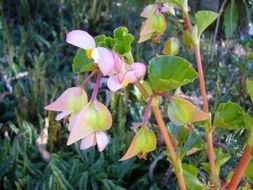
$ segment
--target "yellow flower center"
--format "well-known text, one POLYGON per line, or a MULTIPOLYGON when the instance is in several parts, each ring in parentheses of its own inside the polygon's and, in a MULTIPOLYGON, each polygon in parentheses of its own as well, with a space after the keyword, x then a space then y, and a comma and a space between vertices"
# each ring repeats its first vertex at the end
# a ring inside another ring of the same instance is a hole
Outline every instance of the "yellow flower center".
POLYGON ((124 84, 123 88, 127 87, 129 83, 129 80, 127 78, 124 84))
POLYGON ((86 51, 86 55, 89 59, 93 58, 91 56, 93 50, 91 49, 87 49, 86 51))

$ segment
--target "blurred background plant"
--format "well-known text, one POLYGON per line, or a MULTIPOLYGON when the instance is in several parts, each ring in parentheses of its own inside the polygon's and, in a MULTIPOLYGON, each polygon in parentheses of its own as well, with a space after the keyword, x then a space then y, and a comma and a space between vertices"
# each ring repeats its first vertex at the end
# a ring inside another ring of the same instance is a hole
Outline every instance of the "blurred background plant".
MULTIPOLYGON (((72 75, 72 60, 76 50, 65 43, 65 35, 68 31, 79 28, 88 31, 93 35, 103 34, 112 35, 112 31, 119 26, 126 26, 133 35, 138 39, 142 19, 139 15, 145 5, 155 1, 115 0, 106 1, 68 0, 0 0, 0 45, 1 49, 0 68, 0 180, 0 189, 104 189, 108 190, 121 189, 169 189, 176 188, 175 177, 171 175, 171 168, 168 162, 164 159, 166 152, 159 150, 152 153, 146 161, 133 159, 123 162, 117 162, 128 146, 134 134, 129 128, 133 122, 137 122, 141 120, 145 104, 136 88, 130 87, 116 94, 111 94, 105 86, 100 94, 100 98, 108 105, 114 120, 112 129, 110 133, 110 144, 106 150, 100 154, 94 149, 86 151, 79 151, 78 144, 66 147, 66 121, 56 123, 54 119, 55 113, 45 111, 43 107, 53 100, 67 88, 78 84, 87 76, 83 75, 72 75)), ((208 95, 212 112, 216 109, 219 102, 237 102, 252 114, 252 105, 245 89, 245 78, 252 78, 253 67, 252 38, 249 33, 249 25, 252 24, 253 0, 211 1, 204 0, 198 1, 191 0, 192 14, 201 9, 208 9, 222 14, 219 20, 209 30, 205 35, 201 43, 208 95)), ((243 130, 228 133, 218 128, 215 133, 215 148, 222 148, 225 153, 230 152, 231 157, 221 170, 221 176, 225 176, 235 166, 240 155, 246 138, 243 130)), ((162 45, 150 45, 150 41, 139 45, 135 39, 133 47, 133 56, 135 60, 146 63, 153 57, 162 52, 162 45)), ((192 85, 188 85, 174 92, 190 97, 199 104, 198 81, 192 85)), ((202 156, 203 150, 192 156, 186 158, 186 162, 198 165, 205 161, 202 156)), ((181 45, 179 55, 194 63, 193 53, 181 45)), ((166 34, 166 38, 173 36, 176 30, 171 27, 166 34)), ((162 109, 166 113, 167 102, 164 101, 162 109)), ((159 147, 163 146, 163 139, 159 137, 159 147)), ((89 84, 87 90, 89 94, 93 84, 89 84)), ((176 24, 171 16, 168 21, 176 24)), ((173 127, 169 124, 167 128, 173 131, 173 127)), ((197 128, 201 137, 203 131, 197 128)), ((206 175, 200 172, 201 177, 206 175)))

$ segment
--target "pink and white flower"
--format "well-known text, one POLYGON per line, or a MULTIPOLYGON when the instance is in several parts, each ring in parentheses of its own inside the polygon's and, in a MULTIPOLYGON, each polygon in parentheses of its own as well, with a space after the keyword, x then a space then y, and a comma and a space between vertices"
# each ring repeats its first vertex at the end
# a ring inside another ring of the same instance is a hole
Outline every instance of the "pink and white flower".
POLYGON ((146 66, 142 63, 137 62, 130 64, 125 63, 124 60, 119 57, 117 53, 115 53, 114 56, 114 68, 111 73, 109 79, 108 77, 107 85, 110 90, 114 92, 115 92, 120 89, 127 86, 129 83, 133 83, 145 75, 146 70, 146 66))
POLYGON ((100 69, 104 76, 108 76, 111 72, 113 68, 114 64, 113 57, 112 53, 107 48, 101 47, 96 47, 96 44, 94 39, 90 34, 85 31, 79 30, 73 30, 66 35, 66 42, 73 45, 83 49, 87 51, 86 52, 87 57, 91 59, 91 58, 95 60, 93 61, 98 64, 99 69, 100 69))
POLYGON ((97 145, 99 152, 102 152, 108 144, 109 142, 109 140, 105 132, 101 131, 96 131, 87 136, 83 138, 81 142, 80 149, 85 150, 96 145, 97 145))
POLYGON ((52 103, 44 107, 44 109, 54 111, 58 111, 62 112, 58 114, 55 119, 58 120, 60 120, 70 115, 70 120, 68 128, 69 130, 71 129, 78 114, 81 110, 87 103, 87 95, 83 88, 79 87, 73 87, 66 90, 62 93, 58 99, 57 99, 52 103))

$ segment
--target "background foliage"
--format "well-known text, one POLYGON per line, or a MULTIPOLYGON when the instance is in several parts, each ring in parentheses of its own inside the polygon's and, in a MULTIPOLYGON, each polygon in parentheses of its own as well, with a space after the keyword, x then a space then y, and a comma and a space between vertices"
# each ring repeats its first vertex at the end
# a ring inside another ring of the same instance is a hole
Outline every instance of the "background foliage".
MULTIPOLYGON (((84 79, 84 75, 72 75, 72 60, 76 50, 65 43, 65 35, 68 31, 78 28, 88 31, 93 35, 103 34, 112 36, 112 31, 119 26, 126 26, 137 40, 142 18, 138 16, 148 1, 124 0, 120 1, 54 0, 49 1, 37 0, 2 0, 0 6, 0 45, 1 49, 0 68, 0 184, 1 189, 103 189, 107 190, 122 189, 171 189, 176 187, 175 178, 171 173, 171 168, 165 157, 166 153, 163 148, 163 140, 158 136, 159 144, 161 148, 149 155, 148 161, 132 159, 124 162, 117 162, 128 146, 134 134, 129 128, 132 122, 140 121, 145 103, 140 97, 139 91, 131 86, 118 94, 111 94, 105 86, 101 91, 100 97, 103 102, 109 106, 114 118, 113 127, 110 133, 110 146, 100 155, 94 148, 87 151, 80 151, 77 144, 67 147, 66 142, 67 131, 65 121, 58 123, 54 121, 55 113, 45 111, 43 107, 54 99, 67 88, 78 84, 84 79), (50 155, 50 160, 40 153, 36 140, 43 130, 48 127, 48 138, 46 149, 50 155)), ((238 103, 251 113, 252 106, 245 90, 245 77, 252 77, 253 62, 247 58, 248 52, 252 51, 251 38, 248 34, 248 24, 252 22, 252 0, 234 1, 224 3, 224 11, 219 20, 217 37, 213 34, 217 26, 213 25, 205 35, 201 42, 203 59, 209 100, 213 111, 217 108, 219 102, 233 101, 238 103), (239 18, 241 14, 247 14, 243 21, 239 18), (241 22, 247 23, 242 26, 241 22)), ((228 133, 219 128, 215 133, 215 146, 222 149, 225 153, 230 152, 231 157, 221 169, 221 176, 225 176, 235 166, 240 155, 245 139, 245 131, 241 130, 228 133)), ((154 46, 147 42, 139 45, 135 39, 133 53, 134 60, 146 63, 157 54, 161 54, 162 46, 154 46)), ((192 85, 188 85, 174 92, 190 96, 199 104, 198 80, 192 85)), ((185 162, 199 166, 205 162, 204 151, 185 158, 185 162)), ((187 51, 186 47, 181 46, 180 55, 194 64, 193 52, 187 51)), ((199 9, 207 9, 206 4, 199 0, 198 3, 190 2, 193 12, 199 9)), ((218 7, 216 12, 220 11, 223 1, 218 1, 210 8, 218 7)), ((171 36, 177 31, 169 26, 166 38, 171 36)), ((204 171, 193 171, 200 174, 204 181, 207 175, 204 171)), ((167 102, 163 102, 162 109, 166 113, 167 102)), ((200 129, 196 129, 199 133, 199 137, 203 137, 204 132, 200 129)), ((191 171, 190 165, 185 164, 186 172, 191 171)), ((169 130, 174 130, 167 120, 169 130)), ((86 88, 89 94, 92 84, 86 88)), ((168 21, 176 25, 175 20, 171 19, 168 21)), ((151 121, 155 128, 155 120, 151 121)))

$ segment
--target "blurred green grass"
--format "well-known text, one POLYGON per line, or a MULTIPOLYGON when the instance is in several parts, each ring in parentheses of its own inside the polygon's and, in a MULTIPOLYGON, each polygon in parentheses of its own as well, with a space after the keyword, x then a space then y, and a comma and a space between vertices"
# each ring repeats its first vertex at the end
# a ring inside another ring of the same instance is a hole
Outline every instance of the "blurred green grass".
MULTIPOLYGON (((111 137, 110 144, 106 150, 100 154, 93 148, 87 151, 79 151, 78 144, 67 147, 66 142, 67 134, 66 121, 58 122, 54 121, 55 113, 46 111, 42 108, 62 93, 66 88, 76 85, 84 79, 86 75, 73 75, 71 68, 72 60, 77 49, 65 43, 65 35, 68 31, 79 28, 88 31, 93 35, 103 34, 112 35, 112 31, 119 26, 126 26, 137 40, 142 20, 139 16, 142 9, 148 2, 131 0, 124 1, 74 0, 5 0, 0 3, 0 45, 1 49, 0 68, 0 125, 1 129, 0 150, 0 189, 7 189, 95 189, 109 190, 120 189, 146 189, 157 190, 170 164, 165 160, 160 161, 156 167, 154 180, 150 181, 148 177, 151 161, 155 160, 160 155, 161 150, 156 151, 150 155, 148 162, 142 160, 137 162, 133 159, 125 162, 117 162, 126 150, 134 134, 129 128, 132 122, 140 121, 145 103, 136 97, 137 91, 130 87, 121 94, 111 94, 110 110, 112 111, 114 122, 110 135, 111 137), (50 162, 43 161, 35 141, 39 136, 46 123, 47 118, 49 122, 47 149, 51 157, 50 162)), ((211 36, 207 35, 203 43, 203 57, 207 82, 207 88, 220 102, 233 101, 240 103, 249 111, 251 107, 246 95, 239 97, 238 92, 242 85, 238 79, 241 73, 236 64, 242 61, 242 56, 235 54, 226 46, 225 53, 217 48, 214 53, 214 59, 209 59, 212 52, 211 36)), ((226 144, 230 147, 239 146, 232 153, 236 156, 241 150, 243 142, 243 131, 227 134, 223 131, 219 131, 217 136, 223 143, 236 136, 236 140, 226 144)), ((135 39, 133 54, 135 60, 146 63, 153 56, 149 42, 138 45, 135 39)), ((188 95, 193 96, 199 96, 198 88, 198 81, 181 89, 188 95)), ((193 54, 182 47, 180 54, 193 63, 195 62, 193 54)), ((176 187, 175 178, 171 177, 165 188, 170 189, 176 187)), ((109 91, 104 87, 100 96, 101 100, 108 96, 109 91)), ((165 113, 167 103, 162 101, 162 108, 165 113)), ((161 50, 161 46, 156 46, 157 53, 161 50)), ((172 26, 167 34, 173 33, 172 26)), ((192 158, 194 162, 200 162, 196 158, 192 158)), ((209 101, 214 104, 215 97, 209 101)), ((234 165, 238 156, 232 161, 234 165)), ((247 76, 251 75, 248 71, 247 76)))

